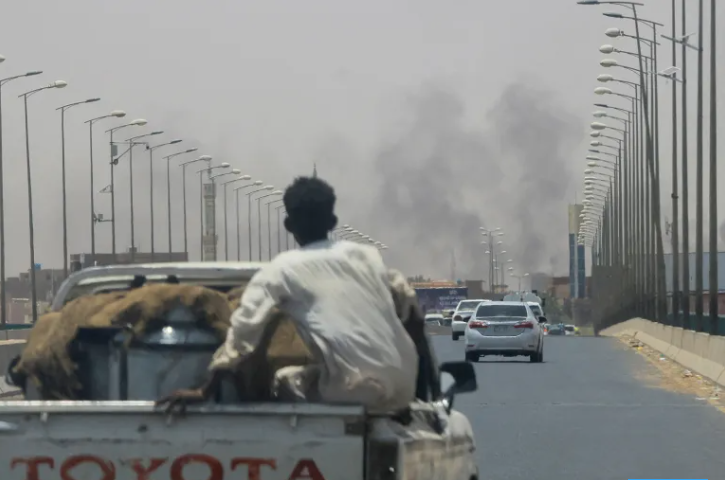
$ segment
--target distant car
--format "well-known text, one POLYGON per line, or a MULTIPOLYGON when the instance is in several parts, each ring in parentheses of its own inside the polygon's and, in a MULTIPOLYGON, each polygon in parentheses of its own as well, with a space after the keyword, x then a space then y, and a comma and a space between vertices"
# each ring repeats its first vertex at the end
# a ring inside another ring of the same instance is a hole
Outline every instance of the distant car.
POLYGON ((545 315, 541 306, 538 302, 528 301, 526 303, 532 311, 537 317, 541 316, 545 316, 545 315))
POLYGON ((559 325, 549 325, 547 329, 547 331, 546 335, 550 336, 565 335, 566 335, 566 332, 563 326, 559 325))
POLYGON ((439 326, 443 325, 445 319, 444 318, 442 314, 434 313, 430 314, 425 315, 425 321, 426 325, 431 326, 439 326))
POLYGON ((580 335, 580 331, 579 331, 578 327, 577 327, 573 325, 565 325, 564 327, 565 335, 580 335))
POLYGON ((465 331, 465 360, 473 362, 477 362, 481 356, 528 356, 532 363, 538 363, 543 362, 544 334, 540 324, 545 322, 545 318, 536 316, 525 302, 490 302, 479 304, 472 318, 468 321, 465 331))
POLYGON ((459 337, 464 334, 468 320, 473 314, 478 306, 483 302, 490 302, 490 300, 480 299, 469 299, 460 301, 453 313, 451 334, 453 341, 457 341, 459 337))

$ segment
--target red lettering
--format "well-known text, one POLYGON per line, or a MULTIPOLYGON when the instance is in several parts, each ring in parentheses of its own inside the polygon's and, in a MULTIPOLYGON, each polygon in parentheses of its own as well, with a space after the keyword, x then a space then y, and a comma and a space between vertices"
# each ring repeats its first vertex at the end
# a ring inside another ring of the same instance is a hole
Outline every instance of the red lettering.
POLYGON ((166 463, 167 459, 165 458, 151 458, 148 467, 143 465, 144 459, 132 459, 124 460, 120 463, 127 464, 136 475, 137 480, 150 480, 150 474, 152 473, 166 463))
POLYGON ((289 476, 289 480, 303 479, 318 480, 326 480, 312 459, 300 459, 289 476))
MULTIPOLYGON (((84 464, 96 464, 102 475, 101 480, 115 480, 115 467, 113 463, 98 457, 90 455, 78 455, 76 456, 72 456, 65 460, 61 466, 60 471, 60 476, 62 480, 76 480, 78 479, 70 472, 77 467, 84 464)), ((89 477, 86 472, 85 472, 84 479, 89 477)))
POLYGON ((269 466, 272 470, 276 470, 276 461, 273 459, 247 458, 234 458, 231 462, 231 470, 234 471, 238 465, 246 465, 248 469, 248 480, 261 480, 261 466, 269 466))
MULTIPOLYGON (((183 471, 186 466, 193 463, 202 463, 206 464, 209 470, 209 475, 206 480, 223 480, 224 474, 224 470, 220 461, 215 458, 208 455, 200 454, 188 454, 176 458, 172 464, 170 470, 170 476, 171 480, 186 480, 183 474, 183 471)), ((201 480, 196 478, 193 480, 201 480)))
POLYGON ((54 469, 54 459, 50 457, 44 457, 17 458, 13 458, 11 461, 11 469, 13 469, 19 465, 26 465, 26 473, 25 480, 39 480, 39 465, 47 465, 50 469, 54 469))

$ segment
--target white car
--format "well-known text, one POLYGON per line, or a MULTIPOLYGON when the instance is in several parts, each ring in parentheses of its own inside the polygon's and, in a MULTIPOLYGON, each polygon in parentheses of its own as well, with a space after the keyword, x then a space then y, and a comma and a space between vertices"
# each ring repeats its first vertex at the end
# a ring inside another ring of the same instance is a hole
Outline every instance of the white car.
POLYGON ((432 313, 430 314, 426 314, 425 317, 425 322, 427 326, 442 326, 444 322, 444 318, 442 314, 436 313, 432 313))
POLYGON ((538 302, 528 301, 527 300, 527 304, 537 318, 545 315, 541 306, 538 302))
POLYGON ((543 321, 537 317, 525 302, 490 302, 478 306, 474 315, 469 320, 465 329, 465 360, 475 362, 482 356, 528 356, 533 364, 543 362, 544 333, 539 323, 543 321))
POLYGON ((451 326, 452 338, 453 341, 457 341, 459 337, 463 335, 469 318, 472 316, 479 304, 483 302, 490 302, 490 300, 482 299, 468 299, 460 301, 453 313, 451 326))

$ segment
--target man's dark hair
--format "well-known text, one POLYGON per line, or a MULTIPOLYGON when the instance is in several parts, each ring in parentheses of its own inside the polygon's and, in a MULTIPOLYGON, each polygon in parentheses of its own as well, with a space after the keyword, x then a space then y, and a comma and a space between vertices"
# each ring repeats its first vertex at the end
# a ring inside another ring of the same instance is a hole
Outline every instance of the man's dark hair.
POLYGON ((325 238, 329 232, 335 227, 337 219, 334 213, 336 198, 334 190, 327 182, 315 177, 297 177, 285 191, 283 198, 284 205, 287 213, 287 228, 294 234, 305 240, 315 240, 319 238, 325 238))

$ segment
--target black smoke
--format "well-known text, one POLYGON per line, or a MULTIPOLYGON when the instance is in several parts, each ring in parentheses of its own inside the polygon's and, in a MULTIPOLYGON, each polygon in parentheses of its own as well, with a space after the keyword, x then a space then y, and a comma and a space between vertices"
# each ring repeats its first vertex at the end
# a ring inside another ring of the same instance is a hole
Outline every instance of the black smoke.
POLYGON ((575 163, 580 161, 573 153, 584 133, 579 120, 564 110, 551 92, 535 89, 522 84, 512 84, 501 94, 488 114, 484 128, 473 126, 466 119, 467 107, 459 97, 443 88, 425 87, 404 104, 411 121, 401 132, 382 142, 372 166, 375 181, 368 196, 365 223, 391 246, 390 258, 408 273, 449 277, 452 269, 451 255, 455 251, 455 264, 459 278, 485 278, 485 249, 479 227, 502 228, 505 232, 503 247, 513 259, 518 273, 567 268, 559 264, 567 249, 567 205, 573 199, 575 163))

